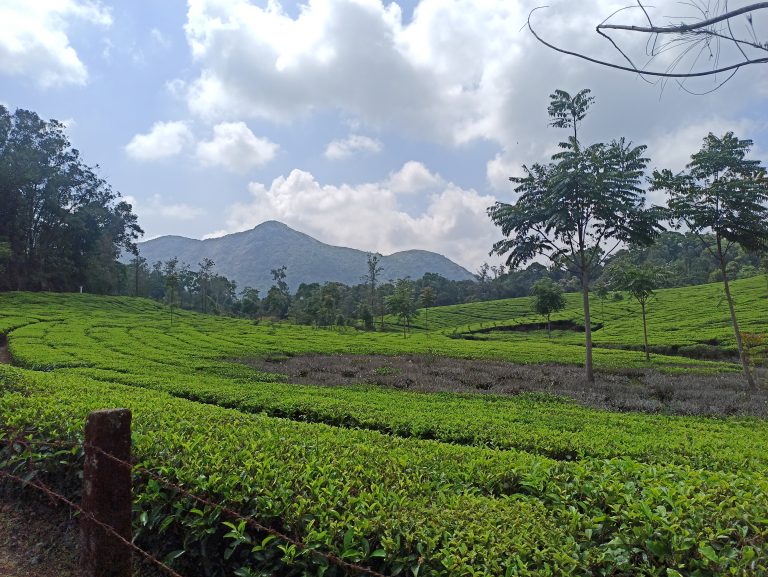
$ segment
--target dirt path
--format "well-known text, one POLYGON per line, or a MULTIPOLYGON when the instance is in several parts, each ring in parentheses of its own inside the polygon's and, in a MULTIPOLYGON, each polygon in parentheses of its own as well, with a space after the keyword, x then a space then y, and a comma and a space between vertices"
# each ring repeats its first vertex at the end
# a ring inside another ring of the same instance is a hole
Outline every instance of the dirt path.
MULTIPOLYGON (((12 364, 12 359, 9 352, 8 347, 7 339, 5 335, 0 335, 0 364, 12 364)), ((0 571, 0 576, 4 575, 0 571)))
POLYGON ((76 521, 69 518, 66 512, 39 504, 19 504, 0 494, 0 577, 77 577, 78 548, 77 544, 78 534, 76 521))

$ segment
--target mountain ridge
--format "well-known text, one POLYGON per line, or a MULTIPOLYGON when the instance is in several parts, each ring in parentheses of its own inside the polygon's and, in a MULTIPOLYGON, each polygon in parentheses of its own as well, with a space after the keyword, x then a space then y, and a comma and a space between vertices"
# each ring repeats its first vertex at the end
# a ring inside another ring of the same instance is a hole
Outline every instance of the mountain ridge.
MULTIPOLYGON (((236 281, 239 290, 250 286, 265 294, 273 282, 270 270, 285 265, 287 269, 287 282, 293 292, 302 283, 341 282, 348 285, 359 284, 367 271, 367 251, 324 243, 279 221, 268 220, 251 229, 209 239, 194 239, 178 235, 167 235, 139 243, 139 252, 150 264, 175 257, 194 268, 204 258, 211 258, 215 263, 214 271, 236 281)), ((426 273, 435 273, 452 280, 474 280, 473 274, 441 254, 421 249, 411 249, 380 256, 380 264, 383 268, 380 278, 384 281, 407 277, 420 278, 426 273)), ((122 255, 124 263, 130 260, 130 255, 122 255)))

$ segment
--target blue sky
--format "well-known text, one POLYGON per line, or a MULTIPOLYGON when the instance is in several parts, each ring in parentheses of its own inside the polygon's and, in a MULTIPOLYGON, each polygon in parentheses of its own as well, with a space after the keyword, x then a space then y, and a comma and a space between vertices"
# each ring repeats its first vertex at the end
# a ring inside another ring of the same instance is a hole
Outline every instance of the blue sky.
MULTIPOLYGON (((545 160, 563 134, 547 126, 547 96, 557 87, 573 92, 589 86, 597 100, 581 132, 588 141, 622 136, 648 145, 653 167, 680 169, 708 131, 730 131, 755 141, 754 156, 764 160, 768 145, 768 67, 746 69, 712 95, 694 96, 669 83, 664 90, 637 77, 575 60, 542 47, 521 27, 535 2, 503 0, 427 0, 393 3, 376 0, 317 0, 299 2, 220 0, 100 2, 93 0, 2 0, 0 14, 5 30, 0 42, 0 103, 11 109, 25 108, 65 122, 73 145, 132 203, 148 238, 170 233, 199 238, 247 229, 274 218, 326 242, 387 253, 414 247, 437 251, 476 271, 498 236, 484 212, 495 200, 514 200, 508 176, 519 173, 521 164, 545 160)), ((540 31, 559 44, 615 60, 615 53, 592 32, 595 25, 621 5, 602 0, 560 1, 537 19, 540 31)), ((656 2, 659 17, 680 13, 677 3, 656 2)), ((642 42, 623 37, 627 49, 642 52, 642 42)), ((708 80, 687 87, 702 90, 713 86, 708 80)), ((757 31, 765 31, 766 18, 757 18, 757 31)))

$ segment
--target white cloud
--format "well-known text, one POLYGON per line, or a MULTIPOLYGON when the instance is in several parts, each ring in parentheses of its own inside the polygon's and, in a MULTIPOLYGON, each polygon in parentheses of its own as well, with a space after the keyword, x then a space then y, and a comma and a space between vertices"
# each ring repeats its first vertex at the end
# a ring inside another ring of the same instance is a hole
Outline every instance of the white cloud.
POLYGON ((419 163, 407 163, 402 170, 381 181, 353 186, 347 185, 322 185, 309 172, 295 170, 274 180, 269 186, 256 182, 250 183, 251 201, 231 206, 228 211, 227 232, 246 230, 265 220, 276 219, 329 243, 385 253, 416 248, 431 250, 446 255, 473 271, 481 261, 488 260, 487 250, 497 238, 497 233, 485 212, 496 199, 492 196, 483 195, 472 189, 463 189, 429 172, 419 163), (393 182, 408 182, 408 176, 423 172, 422 178, 410 181, 421 187, 429 180, 432 189, 426 207, 418 214, 411 214, 403 207, 401 196, 411 194, 406 188, 395 191, 389 186, 393 182))
POLYGON ((192 133, 188 126, 183 121, 174 121, 170 122, 156 122, 148 133, 135 135, 125 147, 126 152, 131 158, 141 161, 152 161, 170 157, 179 154, 182 150, 193 138, 192 133))
POLYGON ((379 153, 382 149, 383 145, 379 140, 356 134, 351 134, 346 139, 333 141, 328 144, 325 150, 325 157, 331 160, 339 160, 347 158, 354 155, 359 152, 379 153))
POLYGON ((83 85, 88 81, 88 70, 71 43, 67 31, 73 22, 79 21, 105 28, 110 26, 112 22, 109 10, 96 1, 86 0, 4 0, 0 5, 0 20, 2 27, 0 38, 0 74, 30 77, 42 88, 68 84, 83 85))
MULTIPOLYGON (((718 115, 712 117, 700 119, 698 123, 658 132, 649 143, 648 154, 652 159, 651 167, 661 169, 668 168, 674 172, 678 172, 684 169, 691 159, 691 155, 701 149, 705 137, 711 132, 717 136, 723 136, 726 132, 731 131, 740 139, 752 139, 761 128, 748 119, 726 120, 718 115)), ((665 204, 665 199, 663 191, 648 192, 648 200, 655 204, 665 204)), ((753 148, 748 158, 764 158, 760 151, 753 148)))
POLYGON ((649 143, 649 153, 653 160, 653 165, 658 168, 668 168, 676 172, 682 170, 691 161, 691 155, 701 149, 705 137, 711 132, 717 136, 723 136, 726 132, 731 131, 738 137, 743 139, 753 137, 757 127, 748 119, 727 120, 719 116, 714 116, 707 118, 700 119, 697 123, 662 131, 656 134, 649 143))
POLYGON ((237 172, 243 172, 249 169, 263 166, 273 160, 279 149, 279 145, 265 138, 256 137, 244 122, 220 123, 214 127, 213 140, 198 143, 196 151, 197 157, 205 166, 221 166, 229 170, 237 172))
POLYGON ((434 192, 436 188, 444 187, 446 183, 439 175, 431 173, 426 166, 419 162, 413 161, 408 161, 401 169, 391 175, 386 183, 387 188, 395 194, 414 194, 428 192, 434 192))
MULTIPOLYGON (((245 0, 190 0, 185 30, 194 61, 200 68, 199 76, 184 87, 189 110, 203 118, 216 121, 253 117, 283 123, 324 111, 339 113, 355 132, 385 127, 389 131, 453 147, 478 140, 494 142, 501 150, 487 165, 488 182, 497 189, 505 190, 508 169, 546 159, 553 144, 564 137, 563 132, 548 127, 546 109, 549 94, 557 87, 573 92, 590 86, 598 100, 581 133, 589 140, 626 136, 639 145, 655 137, 654 127, 661 126, 673 131, 719 113, 727 121, 764 94, 755 72, 746 71, 708 97, 691 96, 669 83, 663 93, 638 78, 555 52, 538 43, 524 27, 530 10, 541 4, 538 0, 420 0, 410 21, 404 22, 398 3, 379 0, 311 0, 302 5, 297 16, 288 14, 274 1, 263 7, 245 0)), ((624 4, 613 0, 556 1, 533 17, 540 34, 558 45, 609 60, 622 60, 610 44, 594 33, 594 26, 624 4)), ((625 38, 622 45, 635 56, 643 57, 646 38, 637 35, 625 38)), ((656 14, 679 14, 682 9, 675 0, 659 0, 656 14)), ((327 153, 331 158, 346 155, 348 148, 330 143, 327 153)), ((632 23, 643 16, 639 11, 624 12, 632 23)), ((704 79, 690 88, 712 88, 712 81, 704 79)), ((657 61, 662 67, 673 54, 664 54, 657 61)))
POLYGON ((167 219, 185 221, 192 220, 204 214, 204 210, 200 208, 191 206, 185 203, 169 203, 165 202, 163 196, 159 194, 153 194, 147 203, 138 201, 136 197, 131 195, 124 196, 122 199, 131 204, 134 213, 142 217, 158 216, 167 219))
POLYGON ((461 140, 473 131, 471 126, 481 114, 485 95, 495 88, 487 83, 497 76, 496 65, 486 66, 489 57, 514 58, 518 50, 507 51, 509 30, 518 28, 522 15, 516 4, 503 0, 485 1, 482 6, 471 0, 448 3, 432 0, 423 0, 414 14, 414 23, 404 28, 398 3, 384 4, 378 0, 347 0, 313 1, 305 5, 295 19, 288 15, 273 1, 263 8, 244 1, 224 3, 204 0, 192 0, 189 7, 186 31, 194 59, 201 65, 201 73, 188 92, 189 108, 207 119, 247 115, 280 121, 291 119, 321 109, 339 109, 374 126, 394 125, 412 132, 461 140), (500 42, 485 42, 492 35, 500 42))

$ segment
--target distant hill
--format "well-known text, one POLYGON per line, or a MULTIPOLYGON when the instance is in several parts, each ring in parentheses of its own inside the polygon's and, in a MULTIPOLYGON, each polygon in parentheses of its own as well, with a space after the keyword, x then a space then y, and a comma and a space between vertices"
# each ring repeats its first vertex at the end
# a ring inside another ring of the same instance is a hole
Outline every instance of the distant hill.
MULTIPOLYGON (((239 288, 250 286, 258 289, 264 294, 273 283, 270 270, 287 265, 287 282, 293 292, 302 283, 336 281, 349 285, 360 284, 362 276, 367 273, 367 252, 355 249, 328 245, 276 221, 267 221, 250 230, 213 239, 199 240, 178 236, 164 236, 139 244, 140 253, 150 265, 159 260, 165 261, 175 257, 195 268, 204 257, 211 258, 216 264, 215 271, 237 282, 239 288)), ((422 250, 408 250, 381 257, 382 281, 407 277, 417 279, 430 271, 451 280, 473 280, 474 276, 467 270, 440 254, 422 250)))

